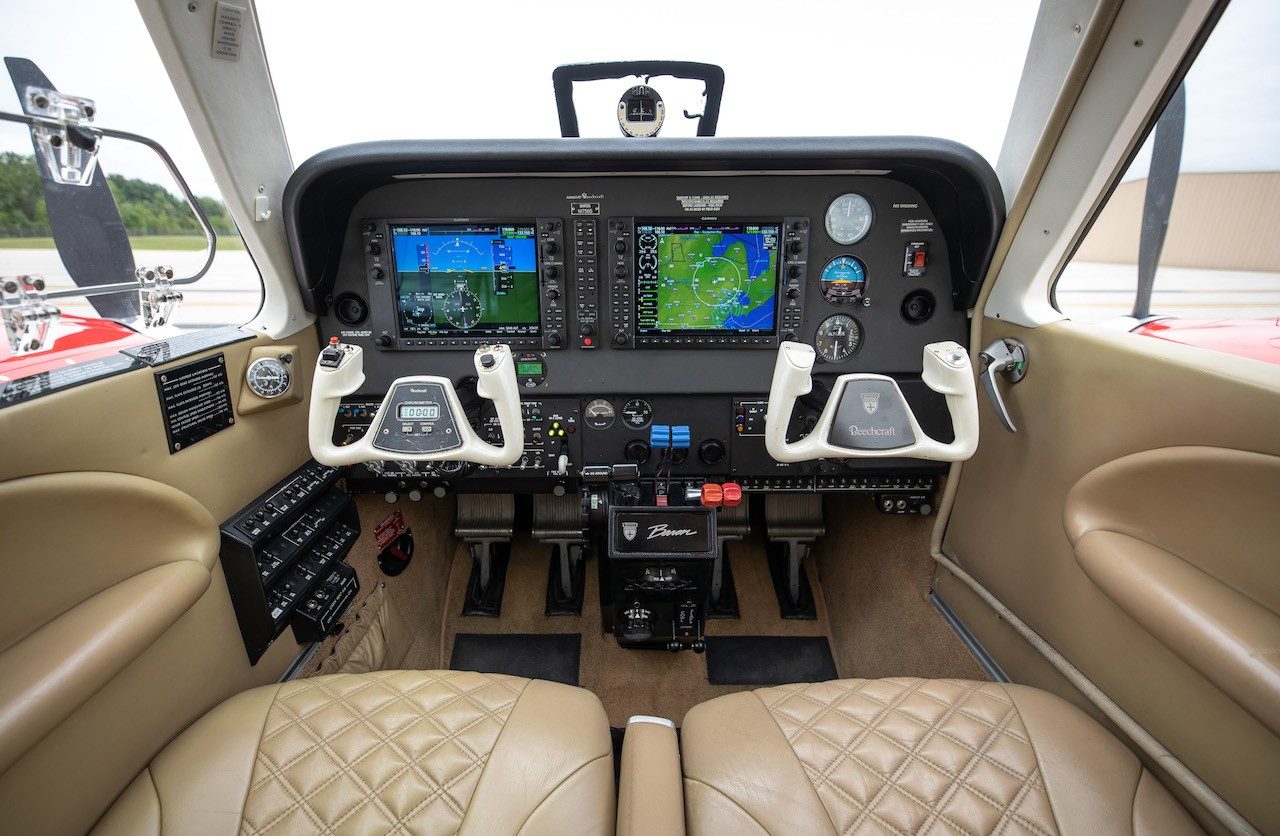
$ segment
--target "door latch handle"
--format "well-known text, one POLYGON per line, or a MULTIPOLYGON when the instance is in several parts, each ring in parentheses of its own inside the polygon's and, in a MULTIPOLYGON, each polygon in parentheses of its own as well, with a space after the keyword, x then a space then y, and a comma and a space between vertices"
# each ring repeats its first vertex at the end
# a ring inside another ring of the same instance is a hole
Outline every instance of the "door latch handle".
POLYGON ((1005 405, 995 378, 997 373, 1012 385, 1024 379, 1027 371, 1028 357, 1026 347, 1021 341, 1011 338, 996 340, 980 353, 980 359, 984 367, 980 377, 983 389, 991 402, 999 420, 1006 430, 1014 433, 1018 431, 1011 418, 1005 405))

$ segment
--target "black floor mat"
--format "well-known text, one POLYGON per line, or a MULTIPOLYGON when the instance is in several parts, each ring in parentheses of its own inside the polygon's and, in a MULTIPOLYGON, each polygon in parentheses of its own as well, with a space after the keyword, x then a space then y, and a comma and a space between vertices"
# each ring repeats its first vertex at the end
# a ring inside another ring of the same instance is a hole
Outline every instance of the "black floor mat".
POLYGON ((460 633, 456 635, 450 664, 450 669, 506 674, 578 685, 581 636, 577 634, 472 634, 460 633))
POLYGON ((707 642, 707 666, 709 683, 720 685, 776 685, 798 682, 817 682, 839 678, 826 637, 795 637, 747 636, 743 637, 708 637, 707 642))

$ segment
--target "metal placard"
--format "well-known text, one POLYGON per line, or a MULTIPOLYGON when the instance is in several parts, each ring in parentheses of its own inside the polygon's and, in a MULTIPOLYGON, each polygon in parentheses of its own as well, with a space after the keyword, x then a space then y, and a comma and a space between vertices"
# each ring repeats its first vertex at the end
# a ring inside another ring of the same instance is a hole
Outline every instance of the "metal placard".
POLYGON ((225 356, 221 353, 192 363, 155 373, 155 377, 170 454, 178 452, 232 425, 235 421, 225 363, 225 356))

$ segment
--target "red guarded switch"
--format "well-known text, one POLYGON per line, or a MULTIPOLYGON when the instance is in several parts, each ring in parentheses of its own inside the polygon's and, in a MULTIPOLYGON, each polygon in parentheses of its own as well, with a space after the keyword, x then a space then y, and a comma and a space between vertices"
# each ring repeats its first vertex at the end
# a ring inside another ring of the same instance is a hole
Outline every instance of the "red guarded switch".
POLYGON ((927 251, 920 249, 915 252, 913 256, 913 267, 916 269, 924 269, 926 266, 927 251))
POLYGON ((723 505, 726 507, 735 507, 739 505, 743 498, 743 494, 741 486, 733 482, 726 482, 721 487, 723 505))
POLYGON ((719 507, 723 501, 723 493, 721 485, 713 483, 707 483, 702 486, 700 502, 703 507, 719 507))

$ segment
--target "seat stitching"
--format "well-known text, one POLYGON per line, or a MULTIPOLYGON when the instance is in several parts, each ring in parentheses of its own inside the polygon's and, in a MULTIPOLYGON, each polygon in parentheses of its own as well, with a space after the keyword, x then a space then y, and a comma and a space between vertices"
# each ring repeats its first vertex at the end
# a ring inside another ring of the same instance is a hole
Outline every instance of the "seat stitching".
MULTIPOLYGON (((1035 832, 1046 833, 1043 829, 1025 816, 986 794, 977 787, 968 783, 963 774, 972 770, 975 756, 979 761, 995 766, 1021 782, 1014 799, 1021 800, 1031 786, 1041 787, 1037 768, 1031 774, 1021 775, 994 758, 990 753, 976 750, 962 741, 942 732, 940 725, 946 718, 939 718, 934 726, 925 726, 918 718, 899 712, 930 733, 918 744, 917 749, 934 734, 940 734, 971 752, 970 762, 961 773, 954 773, 917 752, 914 757, 954 780, 937 806, 930 804, 896 783, 896 778, 913 759, 913 751, 853 716, 840 712, 841 716, 869 731, 908 755, 892 776, 884 776, 849 750, 866 738, 864 734, 845 747, 813 728, 813 724, 826 715, 824 710, 807 722, 788 715, 788 720, 803 727, 795 736, 787 735, 789 744, 806 732, 812 734, 837 750, 837 756, 824 770, 822 783, 817 786, 827 786, 872 817, 879 819, 870 809, 892 787, 931 811, 930 819, 936 817, 962 832, 966 832, 962 826, 946 817, 940 810, 943 803, 955 794, 960 784, 1004 816, 1009 815, 1035 832), (866 806, 851 797, 840 787, 830 781, 830 775, 844 758, 852 760, 871 774, 887 782, 866 806)), ((958 707, 984 688, 984 683, 956 682, 969 690, 952 704, 943 703, 919 690, 928 680, 918 680, 914 685, 892 698, 888 705, 870 695, 862 693, 862 685, 854 689, 843 688, 845 695, 840 702, 856 693, 884 709, 892 709, 916 692, 951 712, 953 707, 958 707)), ((967 712, 962 713, 980 723, 989 731, 984 749, 1005 733, 1020 741, 1022 736, 1010 733, 1008 728, 1010 715, 1018 715, 1012 702, 997 699, 1009 708, 997 726, 984 718, 974 717, 967 712)), ((823 709, 836 703, 822 703, 800 690, 787 688, 788 696, 798 696, 823 709)), ((861 814, 854 824, 855 828, 865 817, 861 814)), ((772 703, 776 706, 788 698, 784 697, 772 703)), ((876 721, 884 715, 884 710, 876 714, 876 721)))
MULTIPOLYGON (((1020 813, 1010 810, 1008 805, 1003 805, 992 799, 976 787, 967 782, 967 777, 978 762, 985 759, 980 752, 975 752, 962 770, 962 778, 950 786, 939 803, 939 807, 943 805, 958 792, 963 783, 964 788, 987 803, 1002 814, 1006 811, 1034 832, 1048 836, 1049 832, 1020 813)), ((1002 732, 1000 726, 992 729, 982 747, 984 749, 996 741, 1002 732)), ((1011 718, 1018 716, 1016 709, 1012 709, 1001 722, 1001 726, 1007 725, 1011 718)), ((1038 773, 1038 768, 1035 773, 1030 774, 1022 780, 1024 785, 1033 780, 1038 773)))
MULTIPOLYGON (((311 817, 316 818, 309 800, 344 775, 350 775, 365 791, 365 799, 359 800, 333 824, 340 825, 361 808, 361 802, 375 799, 391 821, 400 827, 399 820, 378 796, 385 787, 411 769, 432 789, 431 795, 414 809, 410 815, 417 813, 424 804, 440 798, 461 818, 466 810, 447 791, 472 772, 480 760, 487 761, 488 753, 482 755, 456 740, 457 735, 486 719, 498 719, 494 713, 481 706, 481 710, 487 712, 452 734, 439 726, 432 713, 454 703, 460 691, 456 685, 440 677, 425 680, 407 691, 390 686, 384 686, 395 690, 390 699, 373 710, 370 715, 402 699, 419 715, 391 733, 399 734, 425 717, 430 720, 447 737, 421 756, 425 758, 450 739, 460 743, 460 748, 473 757, 472 764, 448 781, 439 782, 421 769, 421 759, 412 757, 371 723, 369 716, 348 703, 345 698, 361 692, 372 685, 364 683, 344 695, 329 688, 327 683, 316 683, 319 688, 356 715, 354 721, 343 726, 336 736, 360 723, 385 745, 400 754, 407 764, 373 788, 354 772, 354 768, 381 748, 375 744, 356 758, 348 760, 337 755, 324 737, 317 739, 314 729, 307 723, 296 723, 317 745, 278 768, 268 762, 275 772, 254 786, 261 786, 267 778, 275 777, 287 784, 302 799, 271 821, 268 827, 272 827, 302 803, 311 817), (295 763, 315 751, 324 752, 336 769, 335 773, 307 794, 302 794, 283 773, 295 763), (455 695, 433 709, 410 701, 406 698, 426 689, 439 680, 455 695)), ((302 716, 288 705, 281 703, 281 710, 299 720, 302 716)), ((491 679, 485 676, 485 680, 468 694, 487 686, 491 679)), ((374 680, 382 686, 391 677, 383 676, 374 680)), ((308 718, 326 706, 322 705, 304 716, 308 718)), ((293 695, 302 694, 312 688, 296 690, 293 695)), ((510 690, 509 684, 502 682, 503 686, 510 690)))
MULTIPOLYGON (((886 827, 895 832, 901 833, 901 831, 887 822, 882 820, 880 816, 874 812, 871 808, 884 794, 890 785, 886 782, 869 802, 864 804, 850 797, 849 799, 854 806, 861 811, 850 827, 855 830, 863 820, 868 816, 879 821, 886 827)), ((812 730, 812 723, 816 722, 819 718, 824 717, 831 709, 831 705, 820 702, 802 691, 796 691, 795 694, 809 701, 821 709, 818 715, 805 724, 806 730, 811 732, 822 739, 822 735, 812 730)), ((884 706, 876 700, 872 700, 875 704, 882 705, 881 709, 876 715, 877 721, 903 701, 910 695, 911 690, 903 690, 898 696, 895 702, 889 706, 884 706)), ((822 786, 831 786, 839 793, 847 795, 838 786, 831 782, 830 777, 830 773, 823 774, 821 784, 815 783, 815 790, 822 786)), ((853 741, 849 744, 850 749, 864 741, 869 733, 868 729, 864 728, 863 732, 853 741)), ((851 690, 844 686, 837 686, 846 691, 846 696, 852 693, 859 693, 868 681, 864 680, 857 688, 851 690)), ((885 776, 880 775, 877 771, 864 765, 864 768, 868 768, 871 773, 885 780, 885 776)), ((787 739, 789 744, 795 744, 793 739, 784 732, 784 735, 787 739)), ((827 766, 833 769, 835 764, 841 759, 838 756, 835 762, 827 766)), ((835 746, 839 750, 845 747, 835 746)), ((830 741, 826 741, 834 746, 835 744, 830 741)), ((811 775, 811 782, 814 780, 811 775)), ((830 818, 830 813, 828 810, 828 815, 830 818)), ((802 765, 805 763, 801 760, 802 765)), ((794 753, 794 745, 792 747, 794 753)))

